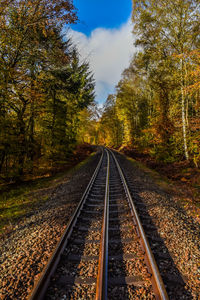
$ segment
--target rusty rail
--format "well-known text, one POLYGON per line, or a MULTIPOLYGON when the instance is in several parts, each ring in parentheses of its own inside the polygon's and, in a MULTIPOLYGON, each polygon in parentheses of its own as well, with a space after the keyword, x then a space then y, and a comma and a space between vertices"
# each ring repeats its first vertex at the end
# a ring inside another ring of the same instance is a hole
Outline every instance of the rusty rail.
POLYGON ((107 299, 107 285, 108 277, 107 279, 108 257, 108 236, 109 216, 109 169, 110 165, 109 154, 107 150, 105 150, 107 154, 107 168, 106 185, 105 194, 104 205, 104 209, 103 220, 101 237, 100 250, 99 260, 98 271, 97 279, 96 296, 96 300, 107 299))

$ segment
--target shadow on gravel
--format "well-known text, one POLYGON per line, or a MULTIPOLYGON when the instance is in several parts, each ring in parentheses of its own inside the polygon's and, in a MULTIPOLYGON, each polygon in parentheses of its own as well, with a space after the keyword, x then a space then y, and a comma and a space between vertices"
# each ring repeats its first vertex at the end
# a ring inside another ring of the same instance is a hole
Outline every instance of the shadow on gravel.
MULTIPOLYGON (((87 298, 92 292, 91 293, 92 288, 94 291, 93 293, 95 298, 94 279, 96 278, 96 273, 98 262, 95 258, 96 254, 84 253, 86 245, 88 245, 88 234, 91 234, 91 231, 93 219, 91 217, 91 222, 89 219, 84 225, 80 218, 77 224, 76 228, 74 228, 66 249, 62 255, 59 263, 55 273, 52 279, 45 298, 46 300, 61 299, 93 299, 91 298, 87 298), (86 279, 84 285, 83 282, 78 282, 77 279, 78 278, 86 279), (91 259, 91 256, 94 256, 94 260, 91 259), (76 288, 78 283, 78 289, 76 288), (86 298, 80 298, 85 296, 86 298)), ((98 239, 99 238, 94 238, 94 244, 98 239)), ((102 219, 96 218, 96 221, 101 220, 102 219)))
MULTIPOLYGON (((164 240, 159 234, 155 225, 152 219, 147 210, 147 207, 146 205, 143 200, 136 191, 132 189, 129 183, 129 188, 133 198, 134 202, 143 225, 144 230, 155 258, 164 283, 169 297, 169 299, 177 300, 184 299, 188 299, 188 300, 193 298, 190 292, 186 288, 186 278, 182 278, 181 274, 177 268, 174 262, 173 258, 165 245, 164 240)), ((149 206, 153 207, 153 204, 149 206)))

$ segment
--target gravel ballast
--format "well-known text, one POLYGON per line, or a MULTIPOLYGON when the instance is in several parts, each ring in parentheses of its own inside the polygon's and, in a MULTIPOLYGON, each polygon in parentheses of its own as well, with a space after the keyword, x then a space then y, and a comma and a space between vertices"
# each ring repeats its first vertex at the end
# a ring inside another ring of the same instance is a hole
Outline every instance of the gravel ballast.
POLYGON ((68 175, 64 178, 63 182, 55 187, 49 187, 45 192, 41 191, 42 197, 46 192, 48 198, 45 202, 42 202, 36 207, 13 228, 12 232, 1 237, 0 242, 0 299, 27 299, 33 288, 34 284, 37 280, 58 242, 84 191, 95 169, 100 157, 100 153, 98 153, 90 158, 87 163, 68 175))
MULTIPOLYGON (((48 199, 43 202, 24 218, 13 228, 12 232, 1 238, 0 243, 0 280, 1 284, 0 289, 0 299, 27 299, 31 292, 34 285, 51 255, 65 228, 88 183, 101 155, 97 154, 90 159, 88 163, 84 165, 74 173, 65 178, 65 181, 61 184, 48 190, 48 199)), ((184 281, 184 286, 182 290, 176 291, 174 287, 176 295, 169 295, 169 299, 199 299, 200 291, 200 271, 199 224, 195 222, 179 204, 178 197, 160 186, 143 170, 122 155, 118 154, 117 157, 131 184, 130 187, 133 197, 138 198, 145 204, 149 215, 159 234, 163 241, 164 245, 171 256, 174 264, 173 268, 180 274, 184 281)), ((125 299, 141 299, 141 292, 144 299, 153 299, 153 296, 148 288, 133 288, 130 286, 123 291, 125 299)), ((94 293, 94 288, 92 285, 87 291, 75 289, 73 295, 61 294, 59 298, 66 299, 72 299, 80 297, 80 299, 90 299, 94 293)), ((113 299, 117 299, 119 292, 117 288, 109 291, 113 299)), ((92 232, 88 238, 92 238, 99 239, 99 232, 92 232)), ((83 232, 80 237, 85 236, 83 232)), ((85 249, 86 252, 91 249, 85 249)), ((76 238, 79 238, 78 233, 76 238)))
MULTIPOLYGON (((169 192, 156 183, 154 179, 149 176, 146 172, 124 156, 119 154, 117 154, 118 161, 129 179, 131 193, 134 199, 144 203, 148 214, 151 218, 153 223, 157 229, 158 233, 163 241, 165 248, 172 258, 173 264, 171 271, 175 272, 183 279, 184 285, 181 290, 176 290, 176 282, 174 282, 173 295, 169 294, 169 299, 199 299, 200 293, 200 241, 199 237, 200 229, 200 225, 178 204, 181 199, 171 192, 169 192)), ((162 260, 160 264, 162 272, 162 260)))

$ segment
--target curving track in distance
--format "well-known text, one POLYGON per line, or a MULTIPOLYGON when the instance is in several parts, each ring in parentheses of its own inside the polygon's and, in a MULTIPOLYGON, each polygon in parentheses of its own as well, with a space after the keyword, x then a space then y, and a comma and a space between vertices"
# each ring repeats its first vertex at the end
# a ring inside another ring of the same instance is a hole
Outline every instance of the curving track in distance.
POLYGON ((31 300, 46 299, 142 299, 168 299, 167 293, 151 250, 143 229, 143 227, 137 212, 122 171, 116 158, 114 153, 107 149, 102 149, 102 154, 100 160, 87 188, 57 247, 39 280, 30 298, 31 300))

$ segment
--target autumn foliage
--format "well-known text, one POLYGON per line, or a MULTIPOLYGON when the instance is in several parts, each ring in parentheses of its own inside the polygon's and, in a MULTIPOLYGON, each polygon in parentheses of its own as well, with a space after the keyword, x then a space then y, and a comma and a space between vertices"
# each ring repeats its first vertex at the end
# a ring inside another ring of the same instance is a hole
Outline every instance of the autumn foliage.
POLYGON ((140 0, 134 0, 132 18, 136 50, 128 68, 123 72, 121 80, 117 85, 115 94, 109 96, 104 108, 102 116, 96 127, 99 142, 115 147, 128 146, 141 152, 148 153, 158 161, 171 162, 185 160, 192 160, 196 167, 200 167, 200 49, 200 41, 199 37, 200 29, 200 10, 199 1, 179 0, 172 1, 140 0))
POLYGON ((32 173, 42 165, 50 166, 56 161, 65 161, 76 143, 79 119, 79 113, 94 100, 94 82, 87 63, 80 63, 79 54, 69 39, 63 35, 63 30, 67 24, 74 23, 77 19, 76 11, 71 0, 24 0, 16 1, 1 1, 0 16, 0 171, 2 178, 17 178, 22 177, 24 173, 32 173))

